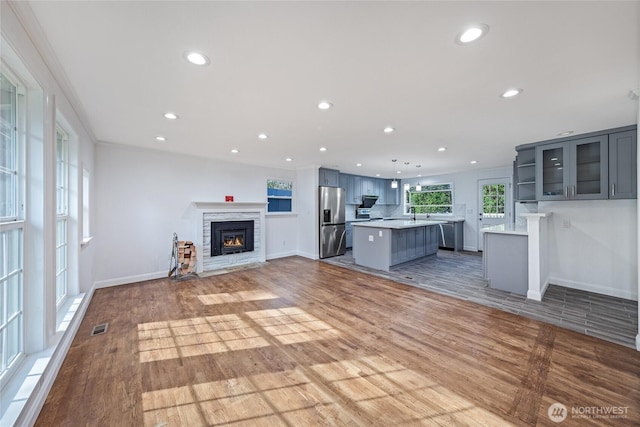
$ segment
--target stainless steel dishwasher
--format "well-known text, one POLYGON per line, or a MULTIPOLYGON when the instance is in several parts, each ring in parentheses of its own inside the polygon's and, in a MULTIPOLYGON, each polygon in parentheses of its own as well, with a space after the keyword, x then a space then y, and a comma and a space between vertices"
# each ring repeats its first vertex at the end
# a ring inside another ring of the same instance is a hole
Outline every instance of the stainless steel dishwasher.
POLYGON ((463 221, 446 221, 448 222, 437 228, 438 232, 438 240, 440 248, 452 249, 456 251, 463 249, 463 221))

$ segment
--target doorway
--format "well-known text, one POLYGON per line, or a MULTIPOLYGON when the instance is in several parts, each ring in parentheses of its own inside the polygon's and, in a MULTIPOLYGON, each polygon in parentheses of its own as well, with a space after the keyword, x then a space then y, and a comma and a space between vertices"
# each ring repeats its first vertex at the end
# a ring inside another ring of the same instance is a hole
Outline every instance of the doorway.
POLYGON ((483 234, 481 229, 491 226, 510 223, 512 219, 510 178, 495 178, 493 179, 486 179, 478 180, 478 250, 483 250, 483 234))

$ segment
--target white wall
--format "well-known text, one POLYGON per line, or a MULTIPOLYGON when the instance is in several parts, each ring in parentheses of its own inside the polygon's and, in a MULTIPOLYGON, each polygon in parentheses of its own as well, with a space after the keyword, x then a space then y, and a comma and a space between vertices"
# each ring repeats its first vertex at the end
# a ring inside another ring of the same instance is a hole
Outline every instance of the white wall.
POLYGON ((550 282, 556 284, 618 297, 638 300, 637 276, 638 272, 637 235, 637 215, 636 200, 571 201, 538 202, 538 212, 553 212, 549 220, 550 282))
MULTIPOLYGON (((478 229, 479 225, 478 216, 478 181, 482 179, 504 178, 508 178, 510 183, 512 183, 513 175, 513 168, 509 166, 500 168, 474 170, 452 174, 440 175, 424 177, 417 179, 404 179, 400 184, 401 189, 406 182, 414 186, 418 181, 422 185, 427 185, 443 183, 452 183, 454 187, 454 208, 454 215, 465 217, 464 230, 464 250, 475 251, 480 249, 478 241, 478 229)), ((390 216, 401 217, 403 214, 402 205, 394 210, 390 216)))
POLYGON ((299 215, 298 220, 298 251, 299 255, 312 259, 318 259, 319 255, 319 227, 318 208, 319 202, 318 183, 318 167, 310 167, 298 171, 298 203, 297 207, 299 215))
MULTIPOLYGON (((296 171, 247 166, 195 157, 139 148, 99 143, 96 149, 96 181, 98 197, 94 204, 96 212, 95 242, 97 249, 95 271, 96 286, 100 287, 163 276, 168 272, 173 232, 177 233, 181 240, 197 240, 193 233, 196 228, 191 222, 190 207, 192 202, 224 202, 224 195, 233 195, 236 202, 266 202, 266 181, 270 178, 294 180, 294 206, 300 206, 296 171)), ((266 241, 267 259, 292 254, 297 250, 297 230, 298 220, 296 215, 278 215, 273 217, 268 216, 266 241)))

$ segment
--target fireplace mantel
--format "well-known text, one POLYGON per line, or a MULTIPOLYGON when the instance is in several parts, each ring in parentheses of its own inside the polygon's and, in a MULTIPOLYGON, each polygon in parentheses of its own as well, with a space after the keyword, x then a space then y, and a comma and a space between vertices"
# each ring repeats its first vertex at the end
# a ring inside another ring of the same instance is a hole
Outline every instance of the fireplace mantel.
POLYGON ((267 208, 267 202, 194 202, 192 204, 192 220, 196 239, 195 243, 198 255, 197 262, 197 272, 210 271, 227 267, 257 262, 265 262, 266 258, 265 235, 265 215, 267 208), (254 220, 254 251, 213 257, 207 256, 211 238, 210 221, 229 221, 248 219, 254 220))

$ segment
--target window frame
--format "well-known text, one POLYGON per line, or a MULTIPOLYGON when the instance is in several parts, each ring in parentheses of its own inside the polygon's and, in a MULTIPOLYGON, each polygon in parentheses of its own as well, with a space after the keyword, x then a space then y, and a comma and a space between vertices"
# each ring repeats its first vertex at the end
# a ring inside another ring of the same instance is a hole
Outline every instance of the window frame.
POLYGON ((56 241, 56 270, 55 274, 56 290, 56 307, 60 307, 64 302, 68 294, 69 245, 69 237, 68 222, 69 214, 69 137, 67 132, 57 123, 56 130, 56 241))
POLYGON ((415 191, 415 184, 409 184, 408 188, 404 187, 403 212, 404 215, 413 215, 412 208, 419 207, 448 207, 449 212, 415 212, 418 214, 423 214, 443 216, 453 216, 453 210, 455 202, 454 199, 454 186, 452 182, 444 182, 440 183, 436 183, 421 185, 421 191, 415 191), (424 194, 425 193, 437 193, 439 192, 446 192, 450 193, 450 204, 418 205, 413 205, 411 202, 411 195, 418 193, 424 194), (432 187, 442 187, 447 186, 449 188, 429 189, 432 187))
POLYGON ((0 73, 5 80, 14 87, 13 94, 11 126, 10 136, 12 149, 10 154, 13 164, 13 169, 3 168, 5 172, 9 172, 13 177, 9 196, 13 209, 8 216, 0 217, 0 244, 2 256, 0 260, 2 267, 0 271, 0 389, 4 386, 15 370, 24 356, 25 336, 25 313, 24 300, 25 296, 24 273, 24 231, 25 227, 23 202, 24 198, 25 148, 24 134, 25 112, 25 87, 15 75, 4 66, 0 66, 0 73), (14 310, 9 314, 9 287, 14 285, 17 289, 17 304, 14 310), (15 321, 16 323, 16 339, 9 345, 8 336, 15 321), (16 233, 13 243, 17 248, 17 252, 9 247, 10 233, 16 233), (10 345, 14 346, 15 352, 8 353, 10 345))
POLYGON ((291 179, 278 179, 275 178, 271 179, 267 179, 267 214, 288 214, 294 212, 294 194, 295 182, 291 179), (280 201, 289 201, 289 210, 271 210, 271 206, 275 206, 276 204, 280 204, 280 201))

